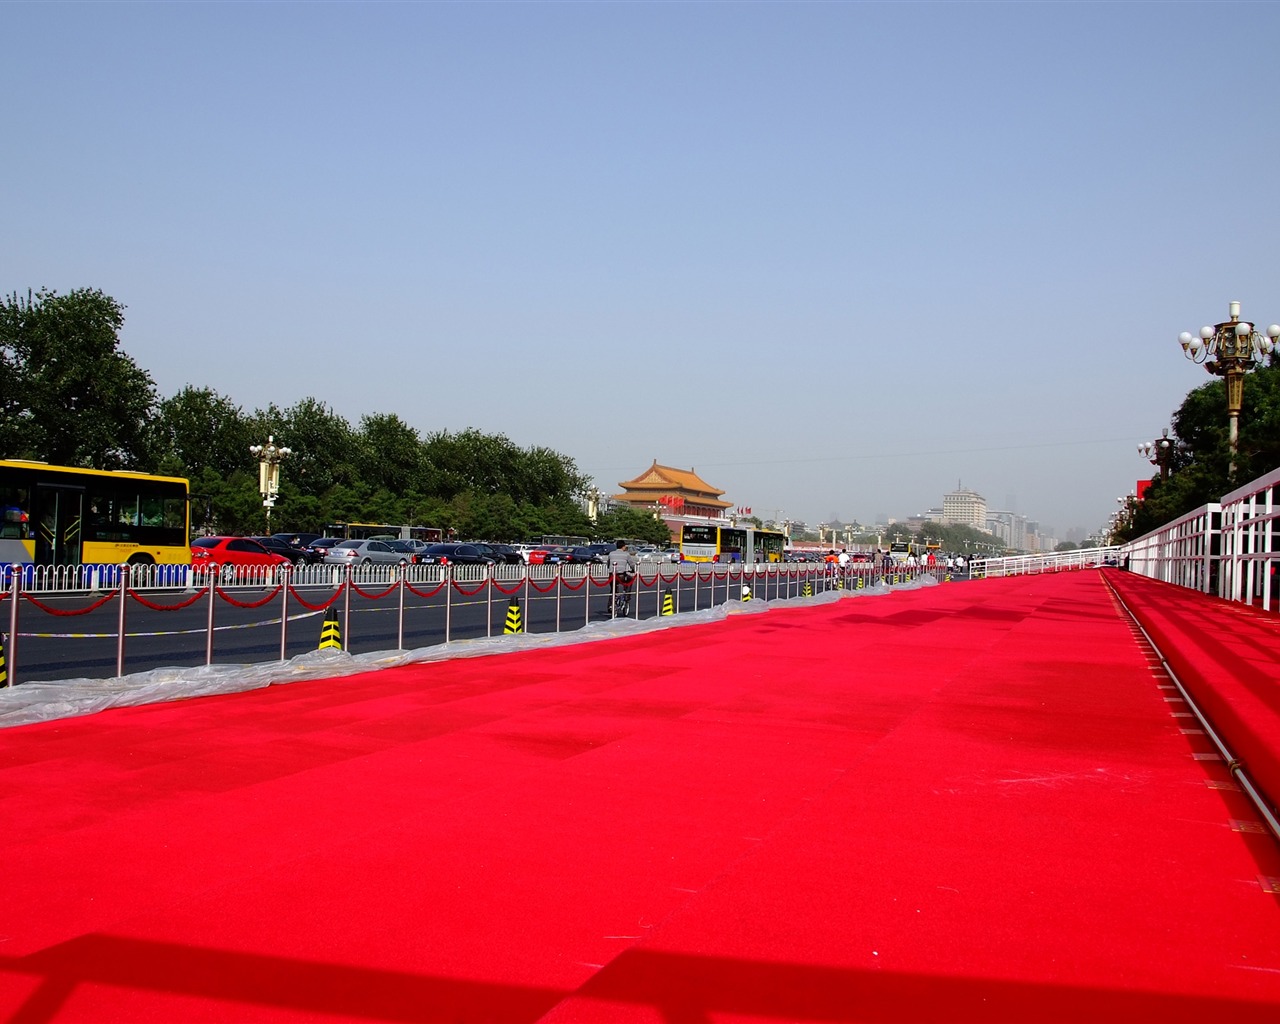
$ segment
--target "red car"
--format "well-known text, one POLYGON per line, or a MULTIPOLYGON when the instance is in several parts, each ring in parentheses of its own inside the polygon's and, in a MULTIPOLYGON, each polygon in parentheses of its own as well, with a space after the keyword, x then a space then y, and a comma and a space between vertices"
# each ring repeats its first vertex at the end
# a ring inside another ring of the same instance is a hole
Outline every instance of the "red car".
POLYGON ((280 566, 290 565, 289 559, 268 550, 258 542, 247 537, 209 536, 195 539, 191 545, 192 566, 194 570, 217 571, 221 569, 223 576, 231 579, 241 570, 240 575, 274 575, 280 566))

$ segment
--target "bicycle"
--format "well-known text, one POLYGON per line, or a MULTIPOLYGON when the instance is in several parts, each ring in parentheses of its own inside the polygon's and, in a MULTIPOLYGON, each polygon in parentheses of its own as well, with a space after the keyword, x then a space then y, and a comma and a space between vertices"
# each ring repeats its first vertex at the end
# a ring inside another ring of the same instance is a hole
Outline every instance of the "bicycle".
POLYGON ((633 573, 624 573, 614 579, 614 593, 610 607, 611 617, 616 618, 625 618, 629 616, 630 596, 630 585, 634 577, 633 573))

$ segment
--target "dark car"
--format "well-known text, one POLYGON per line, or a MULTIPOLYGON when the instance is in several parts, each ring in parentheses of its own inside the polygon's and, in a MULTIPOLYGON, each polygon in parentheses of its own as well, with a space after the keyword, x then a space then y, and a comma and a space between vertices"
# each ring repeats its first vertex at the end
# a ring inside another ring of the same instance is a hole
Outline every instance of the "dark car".
POLYGON ((252 538, 268 550, 287 558, 291 564, 298 566, 309 564, 315 564, 321 561, 321 557, 308 547, 289 544, 276 535, 270 536, 257 536, 252 538))
POLYGON ((569 564, 604 564, 607 560, 607 556, 597 551, 591 546, 575 546, 568 549, 563 560, 569 564))
POLYGON ((463 543, 438 543, 429 546, 418 555, 419 563, 431 565, 495 565, 495 558, 475 544, 463 543))
POLYGON ((316 554, 319 560, 323 560, 330 550, 342 542, 344 538, 325 537, 321 537, 310 542, 307 547, 316 554))
POLYGON ((309 548, 313 542, 323 538, 323 534, 311 533, 298 533, 278 532, 272 535, 272 536, 295 548, 309 548))
POLYGON ((524 559, 518 551, 511 545, 499 543, 488 543, 486 546, 493 551, 498 558, 499 563, 505 564, 520 565, 524 564, 524 559))

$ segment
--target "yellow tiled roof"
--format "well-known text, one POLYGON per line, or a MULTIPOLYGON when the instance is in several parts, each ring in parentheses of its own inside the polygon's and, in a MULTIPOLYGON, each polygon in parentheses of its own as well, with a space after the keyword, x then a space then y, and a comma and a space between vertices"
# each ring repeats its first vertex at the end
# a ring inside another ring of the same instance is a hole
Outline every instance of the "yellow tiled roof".
POLYGON ((624 489, 624 493, 613 497, 622 501, 652 494, 654 498, 666 494, 681 495, 692 501, 712 506, 728 507, 732 504, 718 499, 725 491, 714 487, 699 477, 693 469, 686 470, 660 465, 655 460, 650 468, 631 480, 619 482, 619 486, 624 489))

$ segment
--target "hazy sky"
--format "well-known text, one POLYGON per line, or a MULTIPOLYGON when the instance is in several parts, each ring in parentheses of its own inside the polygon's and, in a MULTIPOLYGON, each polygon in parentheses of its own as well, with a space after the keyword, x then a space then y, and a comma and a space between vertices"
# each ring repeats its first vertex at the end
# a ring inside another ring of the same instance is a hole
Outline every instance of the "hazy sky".
POLYGON ((607 491, 657 461, 696 470, 735 503, 808 521, 913 515, 961 483, 1058 531, 1101 526, 1137 478, 1151 473, 1135 446, 1158 435, 1188 391, 1210 379, 1178 349, 1176 334, 1225 318, 1230 299, 1262 325, 1280 320, 1280 5, 1222 3, 534 3, 2 4, 4 128, 0 162, 0 289, 98 287, 128 306, 122 345, 169 396, 187 384, 211 387, 248 410, 314 396, 348 419, 392 411, 423 432, 472 427, 566 452, 607 491))

